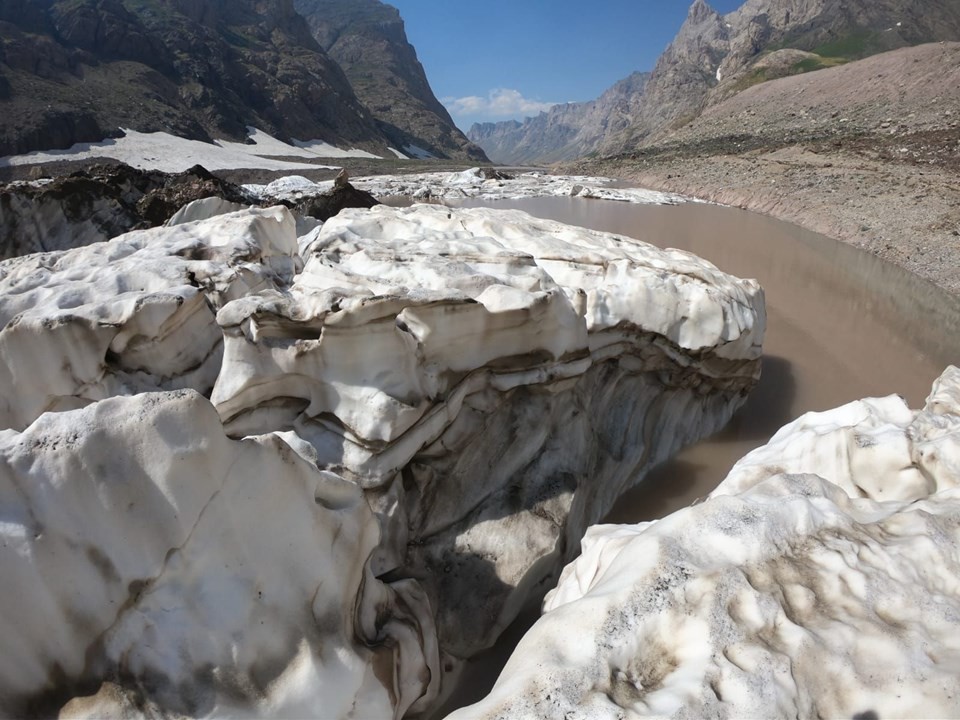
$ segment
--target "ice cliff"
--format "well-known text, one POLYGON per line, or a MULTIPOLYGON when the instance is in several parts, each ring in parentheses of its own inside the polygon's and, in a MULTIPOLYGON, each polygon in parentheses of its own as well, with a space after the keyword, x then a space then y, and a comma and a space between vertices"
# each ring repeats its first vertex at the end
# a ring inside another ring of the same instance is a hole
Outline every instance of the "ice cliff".
POLYGON ((808 414, 780 430, 765 446, 746 456, 706 501, 655 522, 631 526, 597 526, 586 532, 582 555, 565 569, 558 587, 547 598, 544 615, 521 642, 487 699, 452 716, 457 718, 956 717, 960 708, 960 646, 956 643, 960 533, 960 370, 952 366, 937 380, 924 408, 915 413, 897 396, 855 402, 832 411, 808 414))
POLYGON ((508 212, 427 207, 346 211, 313 230, 284 207, 235 211, 203 202, 166 227, 130 233, 105 243, 0 262, 0 539, 0 624, 9 648, 0 662, 0 713, 16 715, 65 713, 87 717, 142 712, 187 716, 306 715, 397 717, 429 708, 461 659, 490 644, 530 597, 536 597, 578 550, 581 535, 648 467, 724 424, 756 381, 764 325, 763 294, 756 282, 733 279, 695 256, 508 212))

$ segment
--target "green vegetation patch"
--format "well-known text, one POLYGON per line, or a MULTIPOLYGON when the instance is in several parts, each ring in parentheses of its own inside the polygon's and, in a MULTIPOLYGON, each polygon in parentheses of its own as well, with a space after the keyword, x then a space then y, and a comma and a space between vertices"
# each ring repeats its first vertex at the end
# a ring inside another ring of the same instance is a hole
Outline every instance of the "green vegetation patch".
POLYGON ((766 82, 772 78, 768 77, 766 68, 756 69, 740 78, 730 87, 728 91, 729 95, 734 95, 756 85, 766 82))
POLYGON ((883 41, 879 33, 872 31, 858 31, 819 46, 811 51, 825 58, 840 59, 848 61, 863 58, 889 49, 883 41))
POLYGON ((795 63, 791 66, 789 74, 794 75, 842 65, 849 61, 844 58, 818 56, 816 57, 809 57, 795 63))

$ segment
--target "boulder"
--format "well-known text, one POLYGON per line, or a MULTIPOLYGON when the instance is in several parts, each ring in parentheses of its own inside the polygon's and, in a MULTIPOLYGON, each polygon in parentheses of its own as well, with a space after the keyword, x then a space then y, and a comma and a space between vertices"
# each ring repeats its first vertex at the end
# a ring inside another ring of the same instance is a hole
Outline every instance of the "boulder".
POLYGON ((314 182, 302 176, 285 176, 265 185, 245 185, 244 190, 255 196, 263 203, 280 203, 286 205, 302 216, 321 221, 325 221, 347 208, 369 209, 379 204, 378 200, 368 192, 356 188, 349 182, 347 172, 342 169, 333 181, 314 182))

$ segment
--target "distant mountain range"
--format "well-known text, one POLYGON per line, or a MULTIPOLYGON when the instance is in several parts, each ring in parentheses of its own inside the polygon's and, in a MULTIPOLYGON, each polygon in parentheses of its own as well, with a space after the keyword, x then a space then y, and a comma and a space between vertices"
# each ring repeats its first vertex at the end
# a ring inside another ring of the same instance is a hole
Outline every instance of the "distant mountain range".
POLYGON ((476 124, 469 130, 468 137, 484 149, 492 161, 509 164, 546 163, 576 158, 591 153, 607 136, 614 136, 628 129, 639 111, 650 74, 638 72, 619 82, 594 101, 558 105, 522 123, 514 121, 476 124))
POLYGON ((756 84, 780 77, 833 66, 895 48, 941 40, 960 40, 960 3, 955 0, 749 0, 732 14, 720 15, 703 0, 695 0, 680 30, 647 77, 635 74, 614 86, 594 102, 557 106, 521 123, 514 122, 475 124, 466 135, 486 150, 493 161, 503 163, 546 163, 591 155, 613 155, 661 141, 673 131, 696 119, 706 108, 756 84))
POLYGON ((388 148, 440 157, 485 160, 483 152, 463 137, 430 89, 396 10, 375 0, 296 0, 245 0, 0 0, 0 156, 67 147, 78 142, 95 142, 118 134, 121 127, 147 132, 162 131, 192 139, 246 139, 248 126, 257 127, 282 140, 322 140, 341 147, 357 147, 393 157, 388 148), (383 72, 370 72, 368 63, 383 67, 383 72))

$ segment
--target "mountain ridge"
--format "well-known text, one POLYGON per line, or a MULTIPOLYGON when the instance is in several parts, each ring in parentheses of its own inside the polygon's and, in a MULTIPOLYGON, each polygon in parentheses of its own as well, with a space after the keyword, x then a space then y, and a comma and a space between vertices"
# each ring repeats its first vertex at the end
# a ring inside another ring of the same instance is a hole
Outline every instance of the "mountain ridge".
MULTIPOLYGON (((701 115, 709 107, 753 85, 782 76, 830 67, 888 50, 935 41, 960 39, 960 6, 950 0, 749 0, 732 12, 722 16, 704 0, 694 0, 675 38, 659 57, 641 92, 625 99, 632 107, 629 123, 611 128, 583 125, 567 129, 572 135, 596 139, 579 148, 579 157, 616 155, 659 142, 701 115)), ((498 162, 570 160, 566 143, 541 147, 539 154, 519 153, 501 138, 520 138, 536 129, 537 117, 513 127, 478 128, 467 136, 491 146, 498 162)), ((514 147, 524 148, 518 140, 514 147)))
POLYGON ((533 118, 528 118, 522 123, 516 121, 474 124, 466 136, 485 149, 493 162, 514 163, 553 162, 574 159, 591 150, 605 133, 621 131, 628 127, 643 100, 644 91, 650 73, 637 72, 621 80, 594 101, 557 105, 533 118))
POLYGON ((370 111, 382 133, 389 138, 396 149, 416 155, 423 151, 440 158, 456 157, 486 162, 487 156, 458 129, 446 109, 434 95, 415 49, 408 41, 402 17, 397 9, 378 0, 294 0, 295 9, 305 18, 314 37, 327 54, 341 66, 360 100, 370 111))

